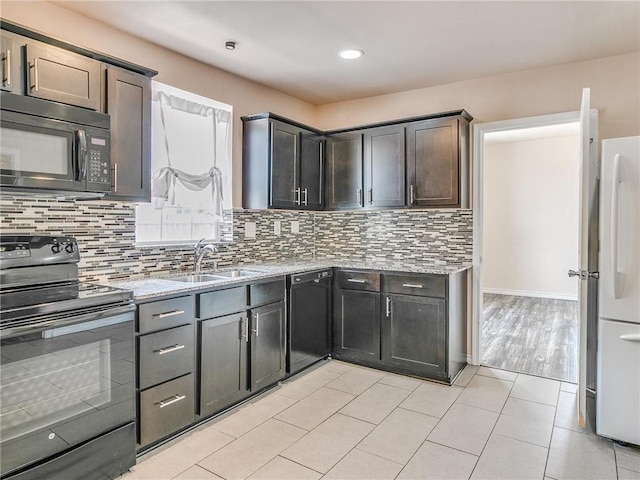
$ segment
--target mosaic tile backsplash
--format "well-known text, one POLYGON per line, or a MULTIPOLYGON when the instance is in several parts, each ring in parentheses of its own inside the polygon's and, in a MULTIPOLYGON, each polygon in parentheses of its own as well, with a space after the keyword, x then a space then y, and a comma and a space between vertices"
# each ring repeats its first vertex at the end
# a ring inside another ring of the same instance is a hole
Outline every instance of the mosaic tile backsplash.
MULTIPOLYGON (((279 260, 325 258, 364 260, 397 260, 436 263, 455 263, 470 262, 472 257, 472 214, 470 210, 417 210, 358 212, 315 212, 272 210, 233 210, 234 243, 220 245, 218 254, 203 261, 203 269, 210 268, 210 258, 217 258, 221 267, 245 263, 258 263, 279 260), (256 239, 245 239, 245 222, 256 223, 256 239), (274 234, 275 220, 281 221, 281 235, 274 234), (299 233, 292 233, 292 224, 299 221, 299 233)), ((83 201, 3 196, 0 199, 0 234, 31 234, 66 235, 75 237, 79 243, 81 258, 79 268, 83 281, 105 281, 175 273, 193 269, 193 246, 135 246, 135 204, 115 201, 83 201)))

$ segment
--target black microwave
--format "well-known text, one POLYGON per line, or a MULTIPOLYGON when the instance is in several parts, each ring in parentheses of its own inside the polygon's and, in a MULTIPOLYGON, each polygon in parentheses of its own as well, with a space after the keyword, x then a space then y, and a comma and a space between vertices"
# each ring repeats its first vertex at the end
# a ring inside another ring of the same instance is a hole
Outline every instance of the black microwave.
POLYGON ((110 141, 110 117, 106 114, 35 98, 0 92, 0 187, 4 193, 26 193, 31 192, 70 193, 105 194, 111 192, 110 141))

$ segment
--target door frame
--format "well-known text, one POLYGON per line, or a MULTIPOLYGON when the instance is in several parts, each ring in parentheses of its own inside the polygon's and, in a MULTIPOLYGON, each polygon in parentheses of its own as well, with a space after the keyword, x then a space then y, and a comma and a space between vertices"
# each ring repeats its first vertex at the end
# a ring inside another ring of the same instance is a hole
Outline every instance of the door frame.
POLYGON ((580 121, 580 110, 560 113, 473 124, 472 139, 473 178, 472 189, 473 233, 472 282, 471 341, 471 354, 467 361, 473 365, 481 365, 482 353, 482 343, 483 281, 483 198, 484 147, 485 134, 492 132, 572 123, 580 121))

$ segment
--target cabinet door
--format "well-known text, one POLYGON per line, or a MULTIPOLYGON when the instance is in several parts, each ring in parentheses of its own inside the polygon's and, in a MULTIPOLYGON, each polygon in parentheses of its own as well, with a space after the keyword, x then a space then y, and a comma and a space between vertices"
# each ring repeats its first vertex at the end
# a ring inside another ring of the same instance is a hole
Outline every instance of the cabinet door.
POLYGON ((407 194, 407 205, 414 206, 441 206, 450 207, 459 205, 460 173, 459 127, 457 118, 431 120, 407 125, 407 165, 409 190, 407 194))
POLYGON ((285 307, 283 301, 251 310, 251 376, 251 390, 254 392, 275 383, 285 375, 285 307))
POLYGON ((300 139, 301 144, 300 169, 301 203, 303 208, 314 209, 321 209, 323 205, 323 187, 324 179, 323 158, 324 154, 322 137, 313 133, 302 131, 300 139))
POLYGON ((150 78, 114 67, 109 66, 106 72, 107 80, 105 110, 111 117, 111 165, 113 176, 111 197, 122 199, 150 202, 150 159, 151 125, 150 121, 151 105, 151 82, 150 78))
POLYGON ((101 63, 96 60, 46 44, 30 40, 26 46, 26 60, 28 64, 27 84, 26 93, 31 96, 100 111, 100 81, 101 63))
POLYGON ((362 152, 362 134, 358 133, 341 134, 328 137, 326 142, 327 154, 327 182, 326 207, 331 208, 354 208, 363 206, 363 175, 362 152))
POLYGON ((241 313, 199 322, 200 354, 200 392, 199 413, 204 416, 221 410, 245 397, 248 393, 247 359, 248 325, 246 315, 241 313))
POLYGON ((436 298, 400 295, 386 295, 385 299, 386 309, 383 325, 382 350, 384 363, 402 367, 405 372, 417 375, 438 378, 446 378, 446 299, 436 298))
POLYGON ((0 86, 1 90, 18 94, 22 94, 22 61, 20 44, 24 43, 22 37, 8 32, 2 31, 0 35, 0 43, 2 66, 2 76, 0 86))
POLYGON ((365 206, 372 207, 389 207, 405 205, 405 130, 404 126, 391 126, 365 131, 363 135, 364 145, 364 178, 365 206))
POLYGON ((380 293, 337 289, 335 294, 333 322, 333 354, 338 358, 372 361, 379 361, 380 357, 380 293))
POLYGON ((299 129, 273 119, 270 123, 271 175, 270 207, 296 207, 300 205, 299 155, 299 129))

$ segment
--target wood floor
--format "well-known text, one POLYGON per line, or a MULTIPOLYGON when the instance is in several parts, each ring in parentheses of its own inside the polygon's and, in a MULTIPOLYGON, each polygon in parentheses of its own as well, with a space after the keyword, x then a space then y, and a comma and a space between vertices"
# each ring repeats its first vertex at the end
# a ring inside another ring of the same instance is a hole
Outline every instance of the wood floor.
POLYGON ((491 294, 483 294, 484 304, 482 328, 483 348, 482 365, 576 383, 578 371, 578 333, 577 302, 573 301, 491 294))

